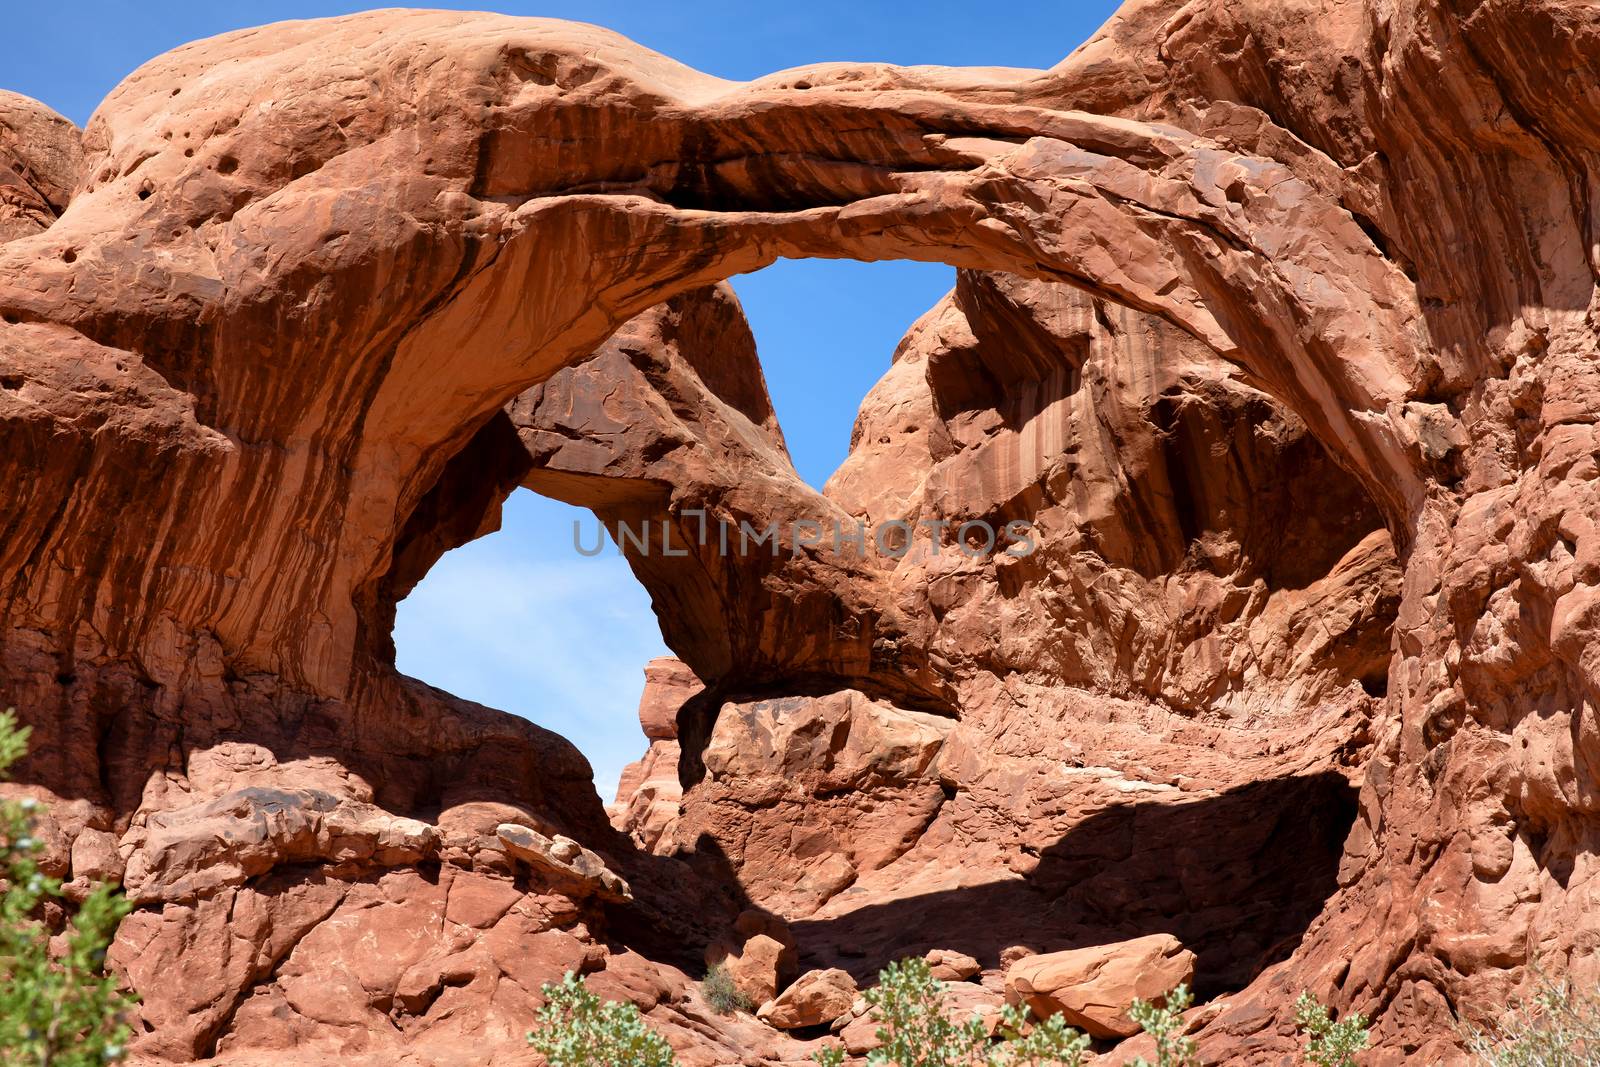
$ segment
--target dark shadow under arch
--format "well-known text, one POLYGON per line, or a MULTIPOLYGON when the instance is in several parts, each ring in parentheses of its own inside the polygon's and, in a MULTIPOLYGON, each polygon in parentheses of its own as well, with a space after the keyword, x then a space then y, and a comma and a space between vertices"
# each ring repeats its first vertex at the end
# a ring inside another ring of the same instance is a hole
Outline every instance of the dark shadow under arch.
MULTIPOLYGON (((1036 868, 1023 878, 867 905, 834 918, 808 919, 793 924, 806 967, 841 966, 866 981, 891 960, 947 948, 973 955, 985 968, 998 968, 1002 950, 1017 946, 1044 953, 1107 944, 1153 933, 1171 933, 1197 955, 1195 990, 1201 1000, 1243 988, 1266 967, 1287 958, 1335 890, 1342 846, 1356 815, 1355 792, 1341 774, 1328 772, 1256 782, 1210 797, 1179 804, 1149 801, 1118 805, 1088 817, 1039 855, 1036 868)), ((848 889, 833 904, 848 903, 848 889)))

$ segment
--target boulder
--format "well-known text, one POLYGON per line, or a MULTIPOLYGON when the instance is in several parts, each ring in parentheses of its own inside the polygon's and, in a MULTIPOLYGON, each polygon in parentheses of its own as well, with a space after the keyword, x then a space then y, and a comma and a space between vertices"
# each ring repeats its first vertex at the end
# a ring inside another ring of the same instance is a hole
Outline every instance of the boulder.
POLYGON ((882 1042, 877 1035, 880 1025, 869 1013, 854 1017, 839 1032, 839 1036, 847 1052, 853 1056, 862 1056, 875 1049, 881 1047, 882 1042))
POLYGON ((1154 934, 1119 943, 1030 956, 1016 962, 1006 974, 1006 995, 1011 1002, 1026 1004, 1036 1018, 1044 1018, 1059 1011, 1069 1025, 1098 1038, 1130 1037, 1140 1030, 1126 1012, 1136 999, 1156 1001, 1179 985, 1193 983, 1195 955, 1170 934, 1154 934))
POLYGON ((979 974, 982 968, 976 959, 963 953, 945 949, 935 949, 927 953, 925 958, 935 979, 945 982, 963 982, 979 974))
POLYGON ((781 919, 752 908, 739 915, 732 938, 719 939, 707 948, 704 958, 708 966, 722 966, 727 970, 739 992, 756 1005, 764 1004, 776 997, 779 990, 793 980, 798 971, 798 954, 795 941, 786 924, 781 919))
POLYGON ((544 876, 555 887, 577 899, 592 898, 614 902, 630 902, 633 898, 629 884, 610 869, 601 857, 569 838, 558 834, 550 837, 524 826, 509 823, 498 826, 496 834, 509 855, 526 863, 544 876))
POLYGON ((776 1028, 790 1030, 830 1024, 851 1009, 858 992, 855 980, 840 968, 808 972, 777 997, 761 1006, 756 1017, 776 1028))

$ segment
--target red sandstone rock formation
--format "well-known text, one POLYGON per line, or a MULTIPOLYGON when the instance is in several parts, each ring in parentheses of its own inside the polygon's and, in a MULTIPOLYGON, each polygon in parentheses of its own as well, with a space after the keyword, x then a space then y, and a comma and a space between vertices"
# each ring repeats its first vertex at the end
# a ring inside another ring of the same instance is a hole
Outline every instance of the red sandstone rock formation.
POLYGON ((83 154, 80 132, 71 122, 36 101, 0 89, 0 242, 36 233, 48 228, 70 201, 82 166, 83 154))
POLYGON ((641 1004, 694 1064, 792 1062, 806 1049, 753 1020, 713 1018, 689 989, 700 951, 756 903, 789 918, 807 966, 871 972, 887 953, 949 949, 977 956, 991 983, 1014 946, 1049 951, 1172 932, 1197 954, 1202 1048, 1213 1061, 1273 1063, 1293 1046, 1285 1020, 1299 989, 1376 1015, 1377 1064, 1449 1057, 1458 1016, 1481 1021, 1525 981, 1534 955, 1593 980, 1600 576, 1595 528, 1600 367, 1592 317, 1600 260, 1593 196, 1600 104, 1588 80, 1600 15, 1580 1, 1131 0, 1097 37, 1048 72, 822 66, 729 84, 589 27, 479 15, 386 12, 229 35, 155 59, 113 92, 82 135, 32 101, 0 98, 1 693, 37 731, 21 782, 51 802, 51 869, 76 880, 122 876, 140 901, 112 955, 144 998, 139 1054, 174 1061, 517 1062, 539 984, 570 968, 641 1004), (524 481, 618 517, 780 519, 802 515, 1030 518, 1040 551, 1021 559, 916 551, 897 561, 818 552, 708 570, 636 559, 674 648, 707 685, 679 709, 682 813, 638 822, 647 852, 609 826, 579 754, 551 734, 397 676, 387 644, 394 604, 447 548, 492 528, 499 499, 524 481), (822 496, 792 478, 738 318, 715 282, 783 255, 938 258, 967 270, 955 293, 919 323, 863 411, 853 457, 822 496), (608 901, 506 847, 506 825, 576 847, 630 887, 634 902, 608 901))
POLYGON ((1153 934, 1124 943, 1032 956, 1018 962, 1006 973, 1007 992, 1030 1008, 1036 1018, 1046 1018, 1058 1012, 1073 1026, 1094 1037, 1129 1037, 1139 1033, 1139 1026, 1125 1012, 1135 999, 1156 1002, 1179 986, 1193 987, 1195 956, 1169 934, 1153 934))
POLYGON ((831 1024, 849 1012, 858 992, 855 982, 847 972, 835 968, 824 971, 811 971, 801 976, 775 999, 758 1009, 757 1018, 779 1029, 792 1030, 831 1024))
MULTIPOLYGON (((687 858, 712 840, 755 902, 797 923, 802 951, 814 965, 852 967, 864 981, 890 958, 960 945, 999 982, 1002 950, 1020 943, 1044 952, 1175 930, 1204 955, 1203 991, 1237 990, 1285 953, 1336 885, 1339 847, 1352 815, 1343 778, 1362 762, 1372 695, 1382 688, 1397 579, 1387 539, 1361 491, 1282 409, 1147 317, 1122 316, 1062 287, 964 273, 956 293, 911 331, 888 375, 866 400, 852 456, 827 490, 869 521, 936 516, 950 532, 936 551, 927 535, 902 560, 882 559, 903 615, 928 620, 918 638, 936 650, 959 723, 845 689, 814 697, 730 701, 726 677, 699 694, 657 666, 640 715, 655 723, 670 691, 693 719, 716 716, 703 756, 705 778, 685 796, 668 774, 681 748, 660 733, 619 794, 618 822, 653 852, 687 858), (963 520, 997 516, 1034 522, 1037 551, 1026 558, 967 558, 953 536, 963 520), (1011 404, 984 365, 1021 354, 1058 373, 1049 402, 1039 403, 1037 383, 1011 404)), ((613 453, 644 453, 667 432, 636 403, 633 418, 575 427, 613 453)), ((568 380, 598 374, 591 364, 553 378, 546 393, 595 393, 568 380)), ((818 552, 808 561, 818 594, 841 583, 818 568, 835 557, 818 552)), ((790 472, 773 508, 807 491, 790 472)), ((693 476, 662 479, 698 503, 693 476)), ((586 477, 616 477, 595 463, 586 477)))

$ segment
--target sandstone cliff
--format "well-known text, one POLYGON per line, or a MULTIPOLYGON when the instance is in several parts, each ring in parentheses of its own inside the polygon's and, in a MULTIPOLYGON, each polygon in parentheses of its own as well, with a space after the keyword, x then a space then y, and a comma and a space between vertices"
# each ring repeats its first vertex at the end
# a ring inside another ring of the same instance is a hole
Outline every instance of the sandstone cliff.
POLYGON ((516 1062, 538 984, 572 967, 642 1004, 695 1064, 799 1061, 808 1047, 753 1020, 711 1017, 688 988, 707 945, 773 913, 789 917, 802 958, 866 973, 884 952, 961 949, 992 972, 1018 946, 1048 950, 1176 931, 1196 953, 1200 1044, 1213 1061, 1275 1063, 1293 1047, 1287 1012, 1299 988, 1376 1016, 1377 1064, 1449 1058, 1458 1018, 1481 1021, 1526 983, 1534 956, 1593 981, 1600 683, 1595 188, 1600 100, 1591 78, 1600 14, 1581 0, 1130 0, 1100 34, 1047 72, 826 65, 726 83, 592 27, 473 14, 391 11, 235 33, 162 56, 128 77, 81 132, 33 101, 0 96, 0 693, 37 731, 19 784, 51 802, 51 869, 73 879, 121 879, 139 902, 112 955, 144 998, 139 1055, 172 1061, 449 1063, 516 1062), (760 560, 634 558, 673 647, 705 685, 658 734, 645 778, 659 789, 611 827, 577 751, 550 733, 396 675, 388 643, 394 604, 446 549, 492 528, 499 499, 522 483, 616 517, 819 518, 1029 519, 1041 535, 1029 557, 915 549, 898 559, 809 551, 760 560), (785 255, 942 260, 964 269, 955 292, 914 326, 862 413, 851 459, 821 495, 794 479, 736 307, 716 283, 785 255), (686 788, 676 814, 663 768, 676 759, 686 788))

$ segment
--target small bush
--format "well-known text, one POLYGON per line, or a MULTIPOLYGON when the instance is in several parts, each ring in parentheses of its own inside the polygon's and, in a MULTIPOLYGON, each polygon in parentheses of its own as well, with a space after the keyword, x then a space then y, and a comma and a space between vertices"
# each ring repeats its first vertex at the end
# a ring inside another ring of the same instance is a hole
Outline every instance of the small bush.
POLYGON ((1462 1035, 1477 1062, 1488 1067, 1600 1067, 1600 999, 1575 994, 1569 983, 1540 975, 1532 998, 1513 1002, 1506 1016, 1490 1031, 1468 1026, 1462 1035))
MULTIPOLYGON (((998 1040, 992 1039, 981 1019, 975 1017, 960 1024, 951 1020, 944 1011, 945 984, 933 978, 929 964, 922 958, 910 958, 891 964, 879 974, 879 984, 864 994, 874 1021, 880 1024, 876 1034, 882 1045, 868 1054, 867 1063, 875 1067, 1081 1067, 1090 1039, 1066 1026, 1059 1013, 1028 1029, 1027 1009, 1005 1006, 998 1040)), ((840 1067, 845 1058, 843 1050, 833 1046, 813 1056, 820 1067, 840 1067)))
POLYGON ((675 1055, 670 1045, 657 1033, 646 1026, 635 1004, 622 1002, 605 1002, 587 989, 585 980, 569 971, 560 984, 547 984, 541 988, 547 1003, 537 1011, 538 1027, 528 1034, 527 1040, 551 1067, 676 1067, 675 1055))
POLYGON ((1003 1038, 996 1055, 986 1062, 990 1065, 1009 1067, 1046 1067, 1056 1063, 1063 1067, 1080 1067, 1091 1042, 1087 1035, 1067 1027, 1062 1015, 1057 1012, 1036 1025, 1025 1035, 1028 1010, 1007 1005, 1002 1011, 1001 1032, 1003 1038))
MULTIPOLYGON (((78 908, 66 938, 66 954, 54 959, 49 951, 50 932, 33 917, 46 900, 61 897, 61 883, 41 873, 36 858, 43 847, 33 833, 39 805, 30 799, 0 803, 0 876, 5 882, 0 898, 0 1063, 58 1067, 87 1067, 123 1060, 130 1031, 123 1017, 134 1001, 117 991, 117 980, 104 972, 105 955, 120 920, 130 910, 125 900, 106 886, 96 887, 78 908)), ((26 752, 29 729, 18 727, 13 711, 0 712, 0 778, 26 752)))
POLYGON ((1182 1014, 1192 1005, 1192 996, 1187 985, 1179 985, 1165 997, 1162 1006, 1136 999, 1127 1013, 1144 1031, 1155 1039, 1157 1055, 1156 1065, 1152 1065, 1141 1057, 1135 1059, 1129 1067, 1193 1067, 1198 1063, 1196 1043, 1191 1039, 1182 1036, 1183 1025, 1182 1014))
POLYGON ((718 964, 711 967, 701 983, 701 993, 706 1002, 716 1014, 726 1016, 738 1012, 751 1013, 756 1007, 750 998, 741 992, 735 983, 732 975, 725 966, 718 964))
POLYGON ((1308 1062, 1319 1067, 1356 1067, 1355 1055, 1369 1044, 1368 1018, 1360 1013, 1352 1013, 1342 1020, 1334 1022, 1327 1008, 1309 991, 1303 991, 1295 1005, 1297 1027, 1309 1037, 1305 1053, 1308 1062))

